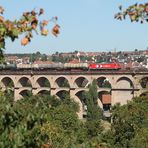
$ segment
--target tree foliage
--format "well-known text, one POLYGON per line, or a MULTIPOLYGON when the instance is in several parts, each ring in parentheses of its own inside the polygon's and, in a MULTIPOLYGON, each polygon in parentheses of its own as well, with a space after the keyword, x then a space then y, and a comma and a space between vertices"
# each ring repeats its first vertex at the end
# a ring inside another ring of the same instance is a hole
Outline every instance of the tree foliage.
POLYGON ((87 111, 86 124, 88 135, 89 135, 91 139, 92 138, 97 136, 101 133, 102 129, 100 125, 100 120, 102 117, 102 112, 98 105, 98 98, 97 87, 97 83, 95 79, 90 86, 89 87, 88 93, 87 91, 85 94, 85 100, 87 107, 87 111))
POLYGON ((112 122, 111 131, 105 135, 109 144, 115 147, 126 148, 132 147, 137 148, 140 146, 142 148, 146 148, 147 146, 147 139, 148 135, 147 131, 148 125, 148 96, 144 96, 146 97, 139 97, 135 98, 126 105, 121 106, 118 104, 112 108, 112 122))
POLYGON ((87 108, 87 119, 90 120, 97 120, 102 118, 101 111, 101 110, 98 105, 98 100, 97 85, 97 81, 95 80, 94 79, 92 83, 89 87, 89 88, 88 92, 85 93, 85 97, 87 108))
POLYGON ((48 20, 44 20, 40 21, 39 17, 43 14, 44 14, 44 9, 41 8, 37 13, 35 10, 24 12, 20 18, 21 19, 10 21, 12 20, 5 19, 3 15, 4 13, 4 9, 1 5, 0 7, 0 53, 1 51, 0 57, 4 56, 3 55, 3 49, 5 49, 5 42, 6 38, 10 38, 13 41, 19 37, 20 35, 26 33, 21 41, 21 45, 25 46, 26 45, 30 42, 33 37, 33 31, 37 33, 41 32, 40 33, 41 35, 46 36, 48 35, 49 31, 47 28, 49 22, 54 22, 54 26, 51 31, 53 35, 57 37, 57 35, 61 32, 59 31, 60 27, 57 23, 56 24, 58 18, 56 17, 51 18, 53 19, 48 20))
POLYGON ((119 20, 123 20, 127 18, 125 17, 128 16, 130 18, 131 22, 140 22, 142 23, 146 21, 147 23, 148 21, 148 3, 142 3, 144 4, 140 3, 141 4, 136 3, 136 4, 130 6, 126 9, 123 10, 121 5, 120 7, 119 5, 119 8, 120 12, 115 15, 115 18, 119 20))
POLYGON ((7 98, 2 94, 0 97, 0 132, 0 147, 39 147, 47 143, 48 143, 53 146, 63 143, 64 144, 68 138, 71 140, 70 137, 76 132, 77 132, 80 127, 80 123, 77 117, 76 110, 77 112, 77 105, 69 100, 65 99, 64 101, 60 101, 52 97, 44 95, 42 97, 41 95, 37 96, 30 96, 24 99, 22 99, 16 102, 7 98), (60 139, 60 141, 57 140, 60 139))
POLYGON ((63 146, 64 148, 73 147, 114 147, 126 148, 131 147, 137 147, 146 148, 148 143, 147 144, 148 126, 148 96, 134 98, 134 100, 123 106, 117 105, 112 108, 112 121, 111 130, 107 131, 102 129, 100 123, 100 119, 102 116, 100 112, 98 112, 98 106, 90 99, 96 100, 96 94, 94 82, 90 87, 86 97, 90 103, 87 112, 89 112, 85 122, 85 120, 79 120, 76 113, 79 109, 77 104, 70 99, 66 94, 62 101, 48 95, 29 96, 16 102, 13 101, 11 94, 5 96, 1 91, 0 96, 0 147, 46 147, 55 147, 57 148, 63 146))
POLYGON ((6 97, 2 92, 0 95, 0 147, 52 147, 61 148, 61 146, 65 148, 72 147, 76 147, 82 145, 86 146, 92 142, 89 141, 89 137, 87 133, 87 127, 85 123, 78 119, 76 112, 78 111, 78 105, 74 102, 67 95, 63 100, 59 100, 55 98, 48 95, 44 95, 30 96, 20 100, 14 103, 12 96, 6 97))

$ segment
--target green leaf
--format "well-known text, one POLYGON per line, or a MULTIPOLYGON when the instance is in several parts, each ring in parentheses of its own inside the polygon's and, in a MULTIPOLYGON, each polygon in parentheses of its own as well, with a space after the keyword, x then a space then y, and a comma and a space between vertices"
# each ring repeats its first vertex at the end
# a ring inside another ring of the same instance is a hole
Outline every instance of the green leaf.
POLYGON ((15 29, 13 29, 12 32, 14 37, 18 37, 19 33, 20 33, 19 30, 15 29))
POLYGON ((5 49, 5 41, 1 41, 3 42, 0 42, 0 49, 5 49))
POLYGON ((0 35, 3 35, 1 36, 5 35, 6 31, 6 29, 2 27, 1 29, 0 27, 0 35))

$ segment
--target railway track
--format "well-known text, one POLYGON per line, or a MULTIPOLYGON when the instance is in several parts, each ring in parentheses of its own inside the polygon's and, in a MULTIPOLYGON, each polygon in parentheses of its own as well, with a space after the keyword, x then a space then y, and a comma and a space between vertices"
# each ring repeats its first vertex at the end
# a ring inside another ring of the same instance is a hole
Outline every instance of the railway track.
POLYGON ((20 70, 18 70, 14 69, 16 70, 10 69, 11 70, 5 69, 7 70, 2 69, 4 70, 0 70, 0 75, 39 75, 43 74, 48 75, 48 74, 53 75, 51 74, 56 75, 54 74, 58 75, 62 75, 77 74, 83 75, 92 74, 92 75, 99 74, 109 74, 109 75, 111 74, 116 75, 121 74, 119 75, 124 74, 124 75, 129 74, 133 75, 140 74, 146 75, 148 74, 148 70, 126 70, 122 69, 118 70, 102 70, 104 69, 100 70, 59 70, 43 69, 40 70, 36 69, 20 70))

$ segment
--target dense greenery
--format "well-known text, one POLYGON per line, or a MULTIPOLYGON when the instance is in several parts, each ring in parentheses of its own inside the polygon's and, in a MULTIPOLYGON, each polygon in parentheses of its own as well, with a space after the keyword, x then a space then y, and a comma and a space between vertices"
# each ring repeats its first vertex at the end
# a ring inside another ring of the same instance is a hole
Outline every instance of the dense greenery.
POLYGON ((148 96, 143 96, 145 97, 137 97, 132 99, 134 100, 127 103, 129 104, 121 106, 119 104, 115 105, 112 109, 112 120, 111 131, 110 131, 102 137, 104 138, 103 140, 104 142, 106 137, 106 142, 111 146, 109 147, 126 148, 131 148, 129 147, 136 148, 147 148, 148 144, 148 96))
POLYGON ((136 148, 147 148, 148 142, 148 98, 147 96, 135 98, 126 105, 121 106, 118 104, 112 107, 112 119, 111 128, 106 128, 104 124, 108 121, 102 121, 102 112, 99 108, 97 104, 97 88, 96 81, 93 81, 92 85, 89 86, 89 91, 84 94, 85 102, 87 106, 87 115, 85 120, 80 120, 76 113, 79 109, 78 105, 70 99, 70 96, 66 95, 60 100, 54 97, 47 95, 26 96, 25 98, 18 101, 14 101, 11 92, 9 91, 5 94, 1 92, 0 95, 0 147, 49 147, 58 148, 81 147, 90 148, 94 147, 113 148, 127 148, 131 147, 136 148))
POLYGON ((95 137, 99 135, 102 129, 101 128, 100 123, 102 116, 102 112, 98 105, 97 99, 98 101, 97 85, 97 81, 95 80, 91 83, 93 84, 89 86, 89 88, 88 92, 85 93, 85 101, 87 108, 87 114, 86 118, 87 120, 86 122, 88 133, 90 137, 91 138, 95 137))
MULTIPOLYGON (((79 120, 76 113, 79 108, 77 104, 72 101, 69 96, 65 96, 64 100, 59 100, 53 97, 46 95, 29 96, 16 102, 12 100, 14 99, 9 94, 9 98, 2 93, 1 92, 0 99, 0 147, 39 147, 43 146, 59 148, 63 147, 63 148, 84 146, 85 147, 92 147, 92 145, 96 145, 100 142, 96 138, 96 134, 93 139, 88 131, 89 127, 88 126, 94 121, 90 121, 89 123, 79 120)), ((98 130, 96 126, 97 131, 98 130)))
MULTIPOLYGON (((77 118, 76 112, 78 108, 76 104, 71 102, 69 99, 63 101, 63 102, 59 101, 53 97, 47 96, 34 96, 26 98, 16 102, 7 98, 3 95, 1 95, 0 104, 0 132, 0 147, 8 147, 12 146, 17 147, 39 147, 43 145, 48 143, 56 147, 67 142, 70 143, 71 138, 74 133, 75 136, 76 131, 80 128, 80 124, 81 124, 77 118)), ((74 139, 72 140, 76 140, 78 139, 74 139)))
POLYGON ((39 147, 43 146, 50 147, 61 147, 65 148, 72 147, 97 147, 126 148, 130 147, 139 148, 147 148, 148 142, 148 98, 147 96, 135 98, 126 105, 121 106, 118 104, 112 107, 112 121, 110 130, 103 129, 102 111, 99 108, 97 104, 97 92, 96 81, 93 81, 92 85, 89 86, 89 91, 85 93, 85 102, 87 106, 87 113, 86 120, 79 120, 76 113, 79 109, 78 105, 67 95, 61 101, 55 98, 48 95, 29 96, 14 103, 11 93, 8 91, 5 96, 1 91, 0 98, 0 147, 39 147))

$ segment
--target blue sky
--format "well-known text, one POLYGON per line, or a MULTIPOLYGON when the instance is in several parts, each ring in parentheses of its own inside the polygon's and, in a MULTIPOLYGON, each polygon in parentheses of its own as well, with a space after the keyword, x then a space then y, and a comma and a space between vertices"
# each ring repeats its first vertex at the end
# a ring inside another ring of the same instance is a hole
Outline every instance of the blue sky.
MULTIPOLYGON (((125 7, 138 1, 134 0, 98 0, 0 0, 0 4, 5 8, 5 18, 14 19, 19 18, 22 12, 34 9, 45 8, 45 14, 41 17, 47 19, 53 16, 58 16, 59 20, 58 21, 61 27, 61 35, 57 38, 51 35, 51 34, 47 37, 43 37, 38 35, 34 36, 34 38, 30 44, 24 47, 20 46, 20 38, 13 43, 8 39, 7 40, 5 53, 27 53, 40 51, 42 53, 50 54, 56 52, 68 52, 77 50, 80 51, 98 51, 96 52, 105 51, 121 51, 125 50, 127 51, 137 49, 146 49, 148 46, 148 36, 147 38, 148 30, 148 24, 146 23, 142 24, 138 23, 131 23, 129 19, 125 21, 118 21, 114 19, 114 14, 118 12, 118 7, 121 3, 125 7)), ((146 3, 146 0, 141 1, 146 3)))

